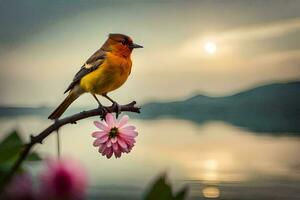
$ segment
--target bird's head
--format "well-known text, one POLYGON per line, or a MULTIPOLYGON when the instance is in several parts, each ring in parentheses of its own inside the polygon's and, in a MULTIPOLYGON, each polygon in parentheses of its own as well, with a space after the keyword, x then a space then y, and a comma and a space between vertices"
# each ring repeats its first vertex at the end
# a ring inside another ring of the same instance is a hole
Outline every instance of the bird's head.
POLYGON ((115 34, 109 34, 108 38, 102 47, 102 49, 106 51, 110 51, 113 53, 127 57, 128 55, 129 57, 131 53, 134 48, 143 48, 143 46, 133 43, 132 39, 128 36, 122 34, 118 34, 114 33, 115 34))

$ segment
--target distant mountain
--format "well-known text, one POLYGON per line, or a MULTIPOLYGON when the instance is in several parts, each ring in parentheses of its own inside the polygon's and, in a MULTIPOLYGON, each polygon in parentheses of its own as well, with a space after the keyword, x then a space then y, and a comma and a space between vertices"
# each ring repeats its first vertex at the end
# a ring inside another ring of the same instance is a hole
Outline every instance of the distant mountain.
MULTIPOLYGON (((223 97, 210 97, 201 95, 197 95, 186 100, 173 102, 163 102, 150 103, 142 106, 141 115, 131 115, 144 119, 155 119, 167 117, 189 120, 201 124, 210 121, 222 121, 257 132, 263 132, 281 135, 282 134, 289 134, 300 135, 300 80, 299 82, 281 83, 265 85, 232 95, 223 97)), ((0 107, 0 117, 14 117, 22 115, 37 115, 42 116, 46 119, 53 108, 45 107, 0 107)), ((71 108, 67 110, 66 115, 82 111, 85 108, 71 108)))
POLYGON ((50 108, 46 107, 2 107, 4 106, 0 107, 0 117, 12 117, 26 115, 45 115, 50 112, 50 108))
POLYGON ((300 133, 300 80, 299 82, 281 83, 267 85, 255 88, 229 96, 221 97, 211 97, 200 95, 198 95, 183 101, 170 102, 164 103, 150 103, 142 106, 142 110, 141 117, 145 119, 155 119, 163 117, 169 117, 190 120, 200 124, 209 121, 215 120, 222 121, 257 132, 266 132, 278 134, 295 134, 300 133))
MULTIPOLYGON (((52 107, 48 107, 44 106, 40 107, 10 107, 0 106, 0 117, 13 117, 22 116, 33 115, 45 117, 46 120, 47 118, 47 116, 55 109, 52 107)), ((64 114, 65 115, 73 114, 81 111, 85 109, 83 108, 74 108, 70 107, 64 114)))

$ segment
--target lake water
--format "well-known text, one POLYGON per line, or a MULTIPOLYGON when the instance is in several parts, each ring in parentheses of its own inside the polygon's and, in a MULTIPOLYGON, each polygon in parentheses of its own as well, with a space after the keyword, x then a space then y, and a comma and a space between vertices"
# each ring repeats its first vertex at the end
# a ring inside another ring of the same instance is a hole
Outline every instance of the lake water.
MULTIPOLYGON (((120 159, 107 159, 99 154, 96 148, 92 146, 93 139, 91 133, 95 128, 91 118, 79 122, 75 125, 67 125, 60 130, 62 141, 62 156, 70 156, 81 161, 88 171, 90 182, 89 195, 90 199, 139 199, 151 181, 161 173, 167 172, 170 181, 177 189, 187 184, 189 188, 189 199, 286 199, 291 200, 300 198, 300 137, 290 136, 273 136, 269 134, 255 133, 220 122, 210 122, 200 126, 194 123, 182 120, 166 119, 148 121, 140 120, 130 120, 138 128, 139 134, 136 145, 131 153, 123 155, 120 159)), ((16 118, 0 118, 0 129, 2 137, 13 128, 20 130, 25 138, 40 131, 49 125, 50 121, 38 116, 25 116, 16 118)), ((34 148, 45 157, 49 155, 56 155, 55 133, 45 140, 43 145, 38 145, 34 148)))

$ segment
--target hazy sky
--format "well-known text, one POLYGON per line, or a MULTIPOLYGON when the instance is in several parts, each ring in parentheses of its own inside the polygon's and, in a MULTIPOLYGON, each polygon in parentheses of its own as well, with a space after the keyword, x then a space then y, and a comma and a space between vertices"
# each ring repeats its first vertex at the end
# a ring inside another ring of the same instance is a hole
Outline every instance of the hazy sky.
MULTIPOLYGON (((216 96, 228 94, 261 84, 281 81, 300 80, 300 0, 262 0, 184 1, 89 1, 75 0, 71 1, 65 0, 50 1, 46 0, 0 0, 0 58, 1 62, 0 87, 1 94, 0 105, 57 105, 64 97, 63 92, 75 74, 88 57, 101 46, 109 33, 122 33, 130 35, 136 43, 143 45, 146 48, 136 50, 133 54, 133 69, 130 77, 123 87, 110 95, 122 103, 134 100, 142 103, 154 100, 184 99, 196 93, 202 93, 216 96), (206 52, 203 47, 208 40, 216 44, 216 51, 213 55, 206 52)), ((89 95, 85 95, 75 104, 80 105, 96 105, 93 98, 89 95)))

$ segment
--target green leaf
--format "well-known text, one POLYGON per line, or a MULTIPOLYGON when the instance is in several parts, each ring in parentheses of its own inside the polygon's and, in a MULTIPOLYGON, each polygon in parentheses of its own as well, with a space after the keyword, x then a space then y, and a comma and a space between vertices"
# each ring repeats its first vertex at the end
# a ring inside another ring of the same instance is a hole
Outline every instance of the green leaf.
MULTIPOLYGON (((12 131, 9 135, 0 142, 0 187, 3 183, 3 177, 4 177, 6 173, 8 173, 10 169, 18 158, 20 152, 23 150, 24 144, 17 131, 12 131)), ((36 153, 34 152, 30 154, 27 156, 26 161, 41 161, 41 157, 36 153)), ((22 166, 17 170, 23 171, 23 170, 22 166)))
POLYGON ((176 193, 174 198, 172 199, 175 200, 181 200, 185 199, 186 196, 188 191, 188 187, 186 187, 182 188, 179 192, 176 193))
POLYGON ((17 132, 18 131, 12 131, 0 144, 0 163, 3 163, 17 156, 17 155, 20 151, 22 149, 23 143, 17 132))
POLYGON ((172 195, 172 187, 167 183, 165 174, 163 174, 156 179, 150 188, 146 193, 144 200, 184 200, 188 190, 187 189, 189 188, 185 187, 174 195, 172 195))
POLYGON ((171 200, 172 198, 172 194, 171 187, 166 183, 166 179, 165 175, 161 175, 154 183, 150 188, 150 189, 146 194, 144 199, 147 200, 171 200))
POLYGON ((2 163, 0 166, 0 177, 1 177, 7 172, 8 172, 11 166, 11 163, 5 162, 7 163, 2 163))
MULTIPOLYGON (((5 164, 6 166, 11 164, 17 159, 19 154, 22 150, 24 146, 24 143, 19 135, 17 131, 12 131, 8 136, 1 141, 0 146, 0 165, 4 165, 5 164)), ((27 161, 39 161, 42 159, 41 158, 36 152, 32 152, 34 153, 29 154, 26 160, 27 161)))

